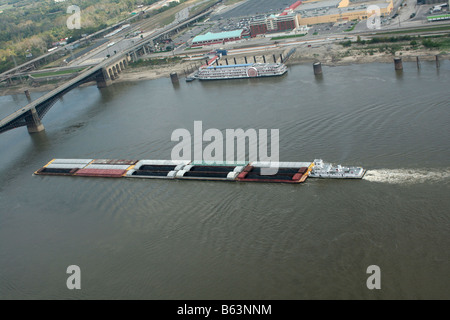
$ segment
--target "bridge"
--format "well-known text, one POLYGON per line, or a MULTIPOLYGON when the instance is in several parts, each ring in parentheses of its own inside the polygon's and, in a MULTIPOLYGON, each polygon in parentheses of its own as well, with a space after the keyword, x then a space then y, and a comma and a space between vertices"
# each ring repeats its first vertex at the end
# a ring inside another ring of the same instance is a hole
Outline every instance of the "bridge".
MULTIPOLYGON (((7 81, 11 83, 13 78, 16 78, 33 71, 33 70, 37 70, 42 65, 46 64, 59 58, 61 54, 65 56, 65 51, 68 47, 60 47, 53 51, 44 54, 38 57, 32 59, 22 64, 0 74, 0 82, 7 81)), ((73 42, 68 46, 74 46, 72 45, 87 43, 92 40, 97 39, 101 37, 112 30, 117 28, 125 23, 130 22, 138 17, 138 14, 124 20, 106 28, 89 35, 73 42)))
POLYGON ((8 116, 0 121, 0 133, 19 127, 27 126, 29 133, 39 132, 45 129, 41 122, 41 120, 48 111, 57 101, 62 96, 73 89, 87 82, 96 81, 99 88, 106 87, 128 64, 127 55, 123 54, 114 57, 103 62, 96 66, 90 68, 76 77, 70 80, 52 91, 33 101, 26 106, 8 116))
POLYGON ((34 133, 42 131, 45 129, 41 121, 50 108, 65 94, 75 88, 85 83, 95 81, 98 88, 103 88, 111 84, 128 65, 129 61, 136 61, 140 55, 145 55, 153 46, 153 42, 158 39, 170 36, 170 34, 178 32, 179 29, 185 27, 194 22, 211 13, 214 10, 207 10, 196 15, 172 27, 165 28, 147 39, 143 39, 133 46, 124 51, 104 60, 96 66, 92 66, 77 76, 52 91, 33 101, 0 121, 0 133, 19 127, 26 126, 29 133, 34 133))

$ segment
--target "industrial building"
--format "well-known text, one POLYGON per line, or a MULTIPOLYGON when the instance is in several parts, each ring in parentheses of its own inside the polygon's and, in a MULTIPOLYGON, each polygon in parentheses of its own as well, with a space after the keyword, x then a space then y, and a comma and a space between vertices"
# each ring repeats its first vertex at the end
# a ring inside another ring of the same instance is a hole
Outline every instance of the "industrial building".
POLYGON ((381 17, 385 17, 392 13, 393 7, 393 0, 385 1, 372 1, 365 3, 352 3, 348 0, 322 0, 324 1, 304 2, 294 10, 297 14, 297 23, 300 25, 310 25, 324 23, 334 23, 340 21, 363 20, 367 19, 372 14, 367 12, 368 5, 377 5, 380 9, 381 17))
POLYGON ((216 44, 223 44, 227 42, 241 40, 244 29, 239 29, 237 30, 214 33, 209 32, 203 35, 199 35, 195 37, 192 41, 192 47, 196 47, 200 46, 216 44))

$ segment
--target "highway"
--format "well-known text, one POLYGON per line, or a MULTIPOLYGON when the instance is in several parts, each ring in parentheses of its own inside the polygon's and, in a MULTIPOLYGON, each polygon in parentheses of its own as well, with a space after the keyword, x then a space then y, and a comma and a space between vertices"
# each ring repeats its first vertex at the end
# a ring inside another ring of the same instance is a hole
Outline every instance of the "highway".
MULTIPOLYGON (((72 66, 81 66, 99 63, 104 60, 109 56, 111 57, 119 53, 126 51, 130 48, 141 42, 171 29, 176 29, 181 24, 189 20, 190 9, 194 6, 189 7, 185 8, 176 13, 174 21, 163 28, 158 28, 149 30, 145 30, 146 20, 136 23, 118 33, 112 37, 109 42, 92 51, 81 57, 69 63, 72 66), (125 38, 125 34, 133 34, 136 32, 142 32, 133 37, 125 38)), ((146 9, 151 10, 157 8, 152 6, 146 9)), ((166 1, 163 3, 158 3, 158 8, 162 6, 166 1)), ((196 5, 200 4, 201 3, 196 3, 196 5)))

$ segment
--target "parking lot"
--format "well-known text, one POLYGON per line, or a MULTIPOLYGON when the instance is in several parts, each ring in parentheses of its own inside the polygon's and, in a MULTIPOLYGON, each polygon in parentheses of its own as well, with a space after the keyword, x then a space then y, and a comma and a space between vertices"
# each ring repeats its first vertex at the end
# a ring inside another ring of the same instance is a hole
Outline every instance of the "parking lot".
POLYGON ((296 1, 292 0, 283 0, 279 1, 275 0, 247 0, 246 2, 222 14, 219 14, 213 18, 214 20, 234 18, 235 17, 246 17, 253 16, 261 14, 274 13, 280 13, 287 7, 288 7, 296 1))
POLYGON ((232 18, 216 20, 214 21, 215 23, 214 27, 210 30, 213 32, 218 32, 235 30, 240 29, 249 29, 250 19, 252 18, 249 17, 245 18, 232 18))
POLYGON ((346 22, 334 23, 334 22, 319 24, 311 25, 309 30, 308 32, 308 36, 318 36, 329 35, 342 34, 344 35, 348 32, 344 31, 350 29, 356 24, 355 28, 358 24, 358 22, 350 21, 347 22, 346 22))

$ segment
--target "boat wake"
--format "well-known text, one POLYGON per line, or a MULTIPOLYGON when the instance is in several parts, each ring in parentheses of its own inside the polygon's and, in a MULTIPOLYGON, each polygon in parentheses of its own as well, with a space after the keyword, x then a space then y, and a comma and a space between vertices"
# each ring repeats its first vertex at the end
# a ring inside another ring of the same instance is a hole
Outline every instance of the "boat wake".
POLYGON ((383 169, 367 170, 367 171, 363 179, 369 181, 374 182, 394 184, 408 184, 431 183, 435 182, 446 183, 450 182, 450 168, 445 168, 441 169, 383 169))

